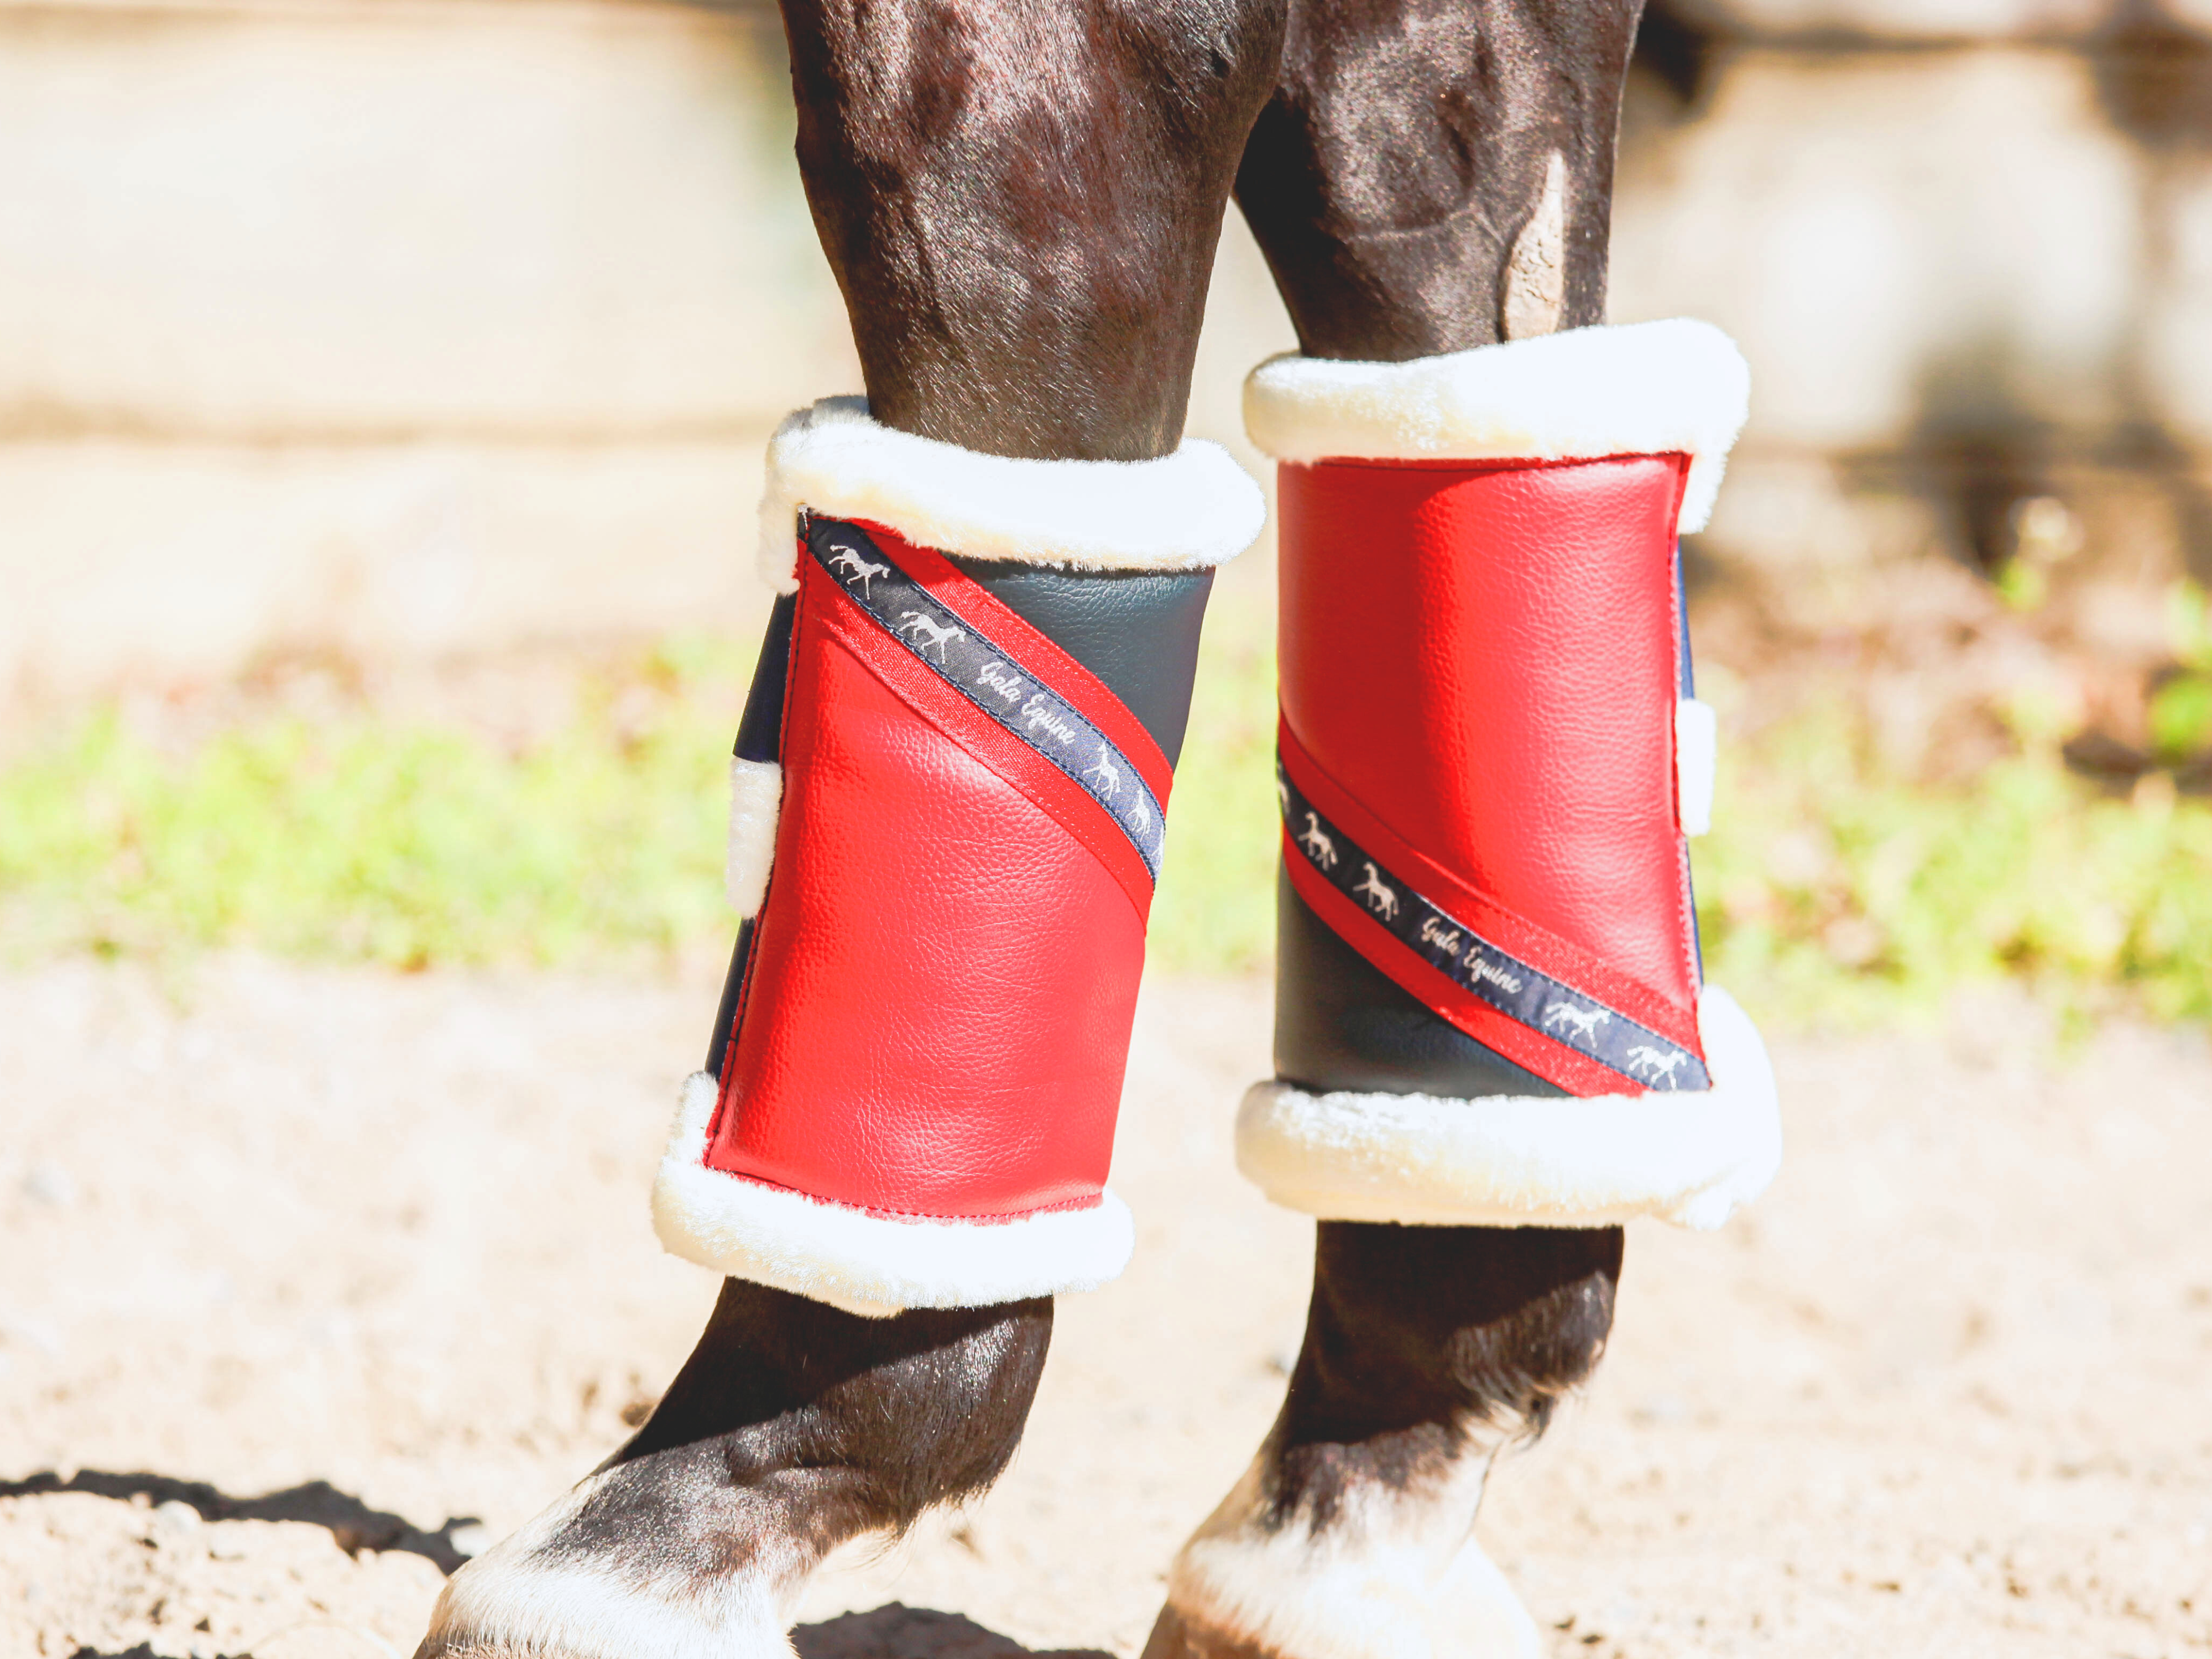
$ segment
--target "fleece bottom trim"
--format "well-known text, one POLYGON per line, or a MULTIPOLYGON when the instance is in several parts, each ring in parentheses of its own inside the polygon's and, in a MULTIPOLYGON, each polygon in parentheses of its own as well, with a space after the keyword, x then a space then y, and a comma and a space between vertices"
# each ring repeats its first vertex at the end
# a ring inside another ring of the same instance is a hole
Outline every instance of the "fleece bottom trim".
POLYGON ((656 1234, 670 1253, 731 1276, 784 1290, 865 1316, 884 1317, 911 1308, 974 1307, 1097 1288, 1120 1275, 1133 1250, 1133 1221, 1127 1206, 1109 1190, 1091 1208, 1042 1212, 1000 1221, 898 1218, 822 1200, 718 1170, 707 1165, 708 1134, 719 1091, 712 1073, 693 1073, 684 1084, 676 1124, 653 1186, 653 1209, 656 1234))
POLYGON ((1717 1227, 1767 1187, 1780 1163, 1781 1133, 1773 1072, 1755 1026, 1727 992, 1707 987, 1700 1000, 1699 1022, 1712 1089, 1578 1098, 1518 1097, 1451 1099, 1419 1094, 1310 1093, 1279 1081, 1260 1084, 1246 1093, 1237 1122, 1238 1169, 1274 1202, 1321 1218, 1413 1224, 1604 1226, 1648 1215, 1699 1231, 1717 1227))

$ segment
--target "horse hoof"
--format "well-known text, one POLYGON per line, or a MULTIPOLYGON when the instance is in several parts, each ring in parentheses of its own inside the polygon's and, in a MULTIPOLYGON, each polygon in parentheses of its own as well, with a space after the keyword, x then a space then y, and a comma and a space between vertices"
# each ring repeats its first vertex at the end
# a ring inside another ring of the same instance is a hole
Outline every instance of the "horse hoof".
POLYGON ((1542 1649, 1536 1627, 1501 1573, 1477 1552, 1479 1569, 1462 1558, 1446 1584, 1428 1594, 1408 1593, 1411 1587, 1369 1581, 1352 1594, 1290 1595, 1255 1617, 1186 1611, 1172 1598, 1162 1607, 1141 1659, 1537 1659, 1542 1649))
POLYGON ((1258 1462, 1179 1553, 1170 1571, 1167 1601, 1149 1640, 1143 1659, 1536 1659, 1542 1649, 1536 1627, 1504 1577, 1468 1533, 1488 1459, 1468 1460, 1449 1480, 1402 1492, 1374 1488, 1316 1524, 1306 1516, 1276 1518, 1262 1496, 1261 1464, 1258 1462), (1447 1527, 1464 1542, 1439 1549, 1435 1539, 1447 1527))
POLYGON ((620 1501, 640 1466, 632 1465, 594 1475, 514 1534, 461 1567, 445 1585, 415 1659, 791 1659, 787 1615, 813 1558, 761 1513, 746 1521, 741 1502, 726 1502, 714 1512, 730 1525, 720 1530, 686 1509, 682 1491, 655 1490, 661 1503, 642 1516, 620 1501))

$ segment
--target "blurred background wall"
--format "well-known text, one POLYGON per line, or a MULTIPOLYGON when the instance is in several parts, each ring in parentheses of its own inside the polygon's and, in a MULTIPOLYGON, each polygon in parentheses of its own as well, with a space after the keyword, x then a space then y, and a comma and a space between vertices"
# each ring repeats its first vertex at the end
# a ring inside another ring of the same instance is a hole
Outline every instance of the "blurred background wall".
MULTIPOLYGON (((459 653, 672 629, 750 629, 761 605, 745 572, 762 442, 785 410, 857 383, 842 314, 797 185, 780 30, 769 9, 543 0, 0 0, 0 696, 20 710, 122 685, 221 678, 276 653, 459 653)), ((2100 0, 1667 0, 1648 16, 1628 104, 1616 214, 1614 319, 1693 313, 1734 331, 1754 364, 1754 416, 1698 573, 1759 583, 1793 627, 1846 629, 1896 601, 1895 572, 1931 561, 1996 578, 2021 555, 2069 568, 2069 623, 2117 662, 2159 657, 2161 586, 2212 562, 2212 0, 2154 6, 2100 0)), ((1191 425, 1237 447, 1237 380, 1290 337, 1255 254, 1232 216, 1216 282, 1191 425)))

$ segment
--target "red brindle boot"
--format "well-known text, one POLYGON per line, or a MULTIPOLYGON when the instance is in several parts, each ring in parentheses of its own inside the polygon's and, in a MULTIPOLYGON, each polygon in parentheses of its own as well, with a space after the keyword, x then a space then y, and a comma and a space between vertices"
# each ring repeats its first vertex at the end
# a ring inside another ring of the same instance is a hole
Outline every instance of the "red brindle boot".
POLYGON ((690 1079, 653 1196, 657 1229, 670 1250, 718 1270, 861 1313, 988 1304, 1094 1286, 1117 1274, 1133 1247, 1129 1212, 1104 1188, 1145 939, 1211 568, 1249 544, 1262 512, 1257 490, 1218 447, 1197 442, 1152 463, 1042 462, 986 456, 884 428, 843 398, 788 420, 772 446, 763 535, 780 600, 738 743, 729 876, 744 926, 708 1069, 690 1079))
MULTIPOLYGON (((1780 1154, 1774 1084, 1759 1036, 1732 1000, 1702 983, 1685 837, 1705 828, 1712 772, 1712 718, 1690 697, 1675 535, 1703 523, 1746 406, 1746 368, 1724 336, 1678 322, 1565 333, 1396 365, 1278 358, 1247 383, 1248 428, 1281 464, 1280 799, 1283 823, 1275 1079, 1249 1091, 1237 1126, 1239 1166, 1276 1201, 1332 1222, 1599 1228, 1644 1214, 1709 1228, 1765 1187, 1780 1154)), ((1274 1439, 1178 1556, 1150 1654, 1194 1659, 1535 1659, 1540 1634, 1471 1530, 1489 1466, 1516 1425, 1476 1416, 1391 1440, 1394 1455, 1432 1460, 1393 1473, 1340 1446, 1339 1465, 1306 1462, 1292 1497, 1274 1439)), ((1366 1358, 1308 1351, 1291 1389, 1366 1358)), ((1408 1362, 1372 1355, 1378 1376, 1408 1362)))
POLYGON ((1239 1165, 1278 1202, 1329 1219, 1471 1224, 1605 1225, 1644 1214, 1711 1228, 1766 1186, 1779 1159, 1778 1122, 1770 1069, 1755 1030, 1725 992, 1703 985, 1685 837, 1706 827, 1713 769, 1712 715, 1691 696, 1675 537, 1704 525, 1747 402, 1747 373, 1731 343, 1708 325, 1680 321, 1582 330, 1394 366, 1279 358, 1253 374, 1246 409, 1254 440, 1281 462, 1280 791, 1285 882, 1275 1081, 1254 1089, 1239 1115, 1239 1165))

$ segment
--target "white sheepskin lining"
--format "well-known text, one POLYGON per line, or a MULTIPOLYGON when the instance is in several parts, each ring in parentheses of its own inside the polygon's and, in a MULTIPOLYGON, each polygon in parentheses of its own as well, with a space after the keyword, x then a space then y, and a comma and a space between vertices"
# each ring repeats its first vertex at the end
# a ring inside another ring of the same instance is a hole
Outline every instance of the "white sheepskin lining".
POLYGON ((1244 391, 1244 421, 1254 444, 1278 461, 1310 462, 1328 459, 1563 459, 1683 453, 1693 458, 1679 526, 1686 533, 1704 528, 1717 494, 1727 455, 1747 419, 1750 374, 1733 341, 1712 325, 1688 319, 1613 327, 1583 328, 1399 363, 1330 361, 1287 354, 1267 361, 1249 376, 1244 391))
POLYGON ((1600 1226, 1650 1215, 1699 1231, 1717 1227, 1765 1188, 1778 1167, 1782 1139, 1772 1070, 1754 1025, 1725 991, 1708 987, 1700 1000, 1700 1027, 1713 1087, 1707 1091, 1572 1098, 1522 1097, 1449 1099, 1422 1095, 1340 1092, 1315 1095, 1277 1081, 1248 1091, 1237 1124, 1237 1167, 1275 1202, 1322 1218, 1425 1224, 1600 1226))
POLYGON ((1168 457, 1138 462, 1022 459, 988 455, 886 428, 871 419, 864 398, 826 398, 786 418, 770 442, 760 517, 762 577, 781 593, 795 588, 794 530, 798 509, 884 523, 921 546, 969 556, 1090 569, 1187 569, 1218 566, 1250 546, 1264 525, 1265 503, 1258 486, 1218 444, 1190 439, 1168 457))
POLYGON ((730 903, 742 917, 757 915, 764 895, 774 851, 782 787, 782 769, 776 763, 749 761, 733 757, 730 767, 731 798, 726 859, 726 892, 730 903))
POLYGON ((1028 1297, 1094 1289, 1120 1275, 1133 1249, 1133 1222, 1127 1206, 1109 1191, 1093 1208, 1044 1212, 1006 1222, 896 1219, 737 1177, 706 1165, 707 1137, 719 1091, 714 1076, 702 1071, 685 1080, 673 1133, 656 1178, 653 1202, 656 1233, 669 1252, 728 1275, 792 1291, 865 1316, 885 1316, 909 1308, 986 1306, 1028 1297))

